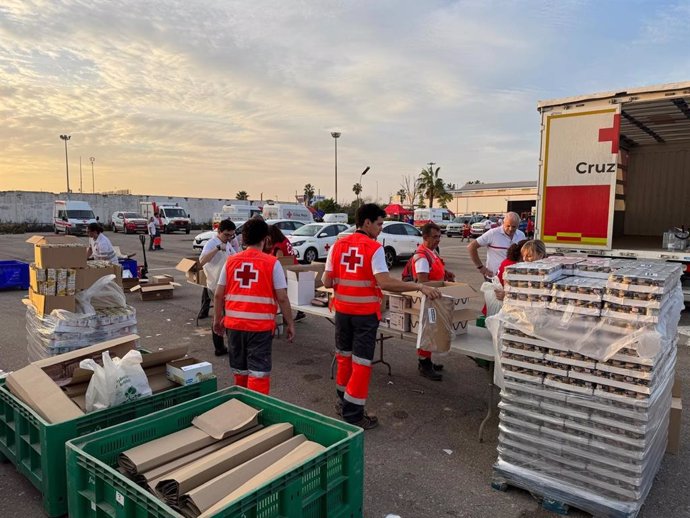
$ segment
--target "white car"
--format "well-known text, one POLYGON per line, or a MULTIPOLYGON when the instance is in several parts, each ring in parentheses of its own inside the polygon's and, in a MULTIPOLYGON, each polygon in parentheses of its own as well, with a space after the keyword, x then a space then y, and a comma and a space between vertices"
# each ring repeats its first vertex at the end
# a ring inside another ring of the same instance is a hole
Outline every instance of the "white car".
POLYGON ((288 237, 294 252, 298 259, 304 263, 310 263, 320 259, 325 259, 330 249, 335 242, 339 233, 348 229, 347 225, 338 223, 312 223, 303 226, 294 231, 292 235, 288 237))
MULTIPOLYGON (((299 228, 305 224, 301 221, 291 220, 266 220, 267 224, 276 226, 281 230, 284 235, 288 236, 293 233, 296 228, 299 228)), ((192 247, 195 250, 201 251, 208 240, 218 233, 216 230, 210 230, 199 234, 194 238, 192 247)), ((241 237, 242 227, 246 220, 241 221, 235 221, 236 227, 236 234, 241 245, 241 237)))
POLYGON ((471 225, 478 222, 486 219, 483 215, 470 214, 466 214, 468 215, 459 216, 455 218, 452 222, 448 223, 446 230, 446 236, 451 237, 455 235, 462 237, 463 233, 463 228, 465 220, 471 225))
POLYGON ((478 222, 471 225, 471 229, 470 233, 472 237, 478 237, 487 231, 498 226, 498 218, 494 217, 491 217, 478 222))
MULTIPOLYGON (((416 251, 418 247, 422 242, 422 237, 421 233, 418 229, 411 225, 404 223, 392 221, 384 221, 383 228, 377 239, 384 247, 386 262, 389 268, 392 268, 397 262, 409 259, 416 251)), ((351 234, 356 230, 354 225, 338 235, 338 238, 351 234)))

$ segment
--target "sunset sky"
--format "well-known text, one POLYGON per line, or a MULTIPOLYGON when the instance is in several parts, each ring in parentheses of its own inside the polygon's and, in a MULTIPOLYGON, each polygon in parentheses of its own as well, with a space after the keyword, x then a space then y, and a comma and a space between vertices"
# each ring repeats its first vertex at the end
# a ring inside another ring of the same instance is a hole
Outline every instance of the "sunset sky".
POLYGON ((79 191, 79 156, 82 160, 84 191, 91 192, 91 156, 95 157, 96 190, 130 189, 134 193, 185 196, 231 197, 243 189, 253 198, 288 198, 310 181, 326 197, 334 194, 334 129, 343 132, 338 144, 339 200, 353 200, 352 186, 366 166, 372 167, 364 181, 364 196, 375 197, 377 186, 381 201, 399 189, 403 174, 416 174, 429 162, 437 163, 446 182, 536 180, 539 145, 538 100, 690 79, 689 2, 555 0, 551 1, 335 1, 331 0, 233 1, 59 1, 3 0, 0 6, 0 189, 66 191, 64 143, 59 134, 72 135, 68 144, 71 190, 79 191))

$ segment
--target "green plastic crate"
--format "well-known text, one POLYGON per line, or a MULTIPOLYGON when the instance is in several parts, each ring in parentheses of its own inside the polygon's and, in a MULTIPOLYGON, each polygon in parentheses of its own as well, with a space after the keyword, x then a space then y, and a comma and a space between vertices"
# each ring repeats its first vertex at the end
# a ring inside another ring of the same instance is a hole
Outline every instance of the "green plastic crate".
POLYGON ((61 516, 67 513, 67 496, 65 443, 69 440, 171 407, 216 391, 218 382, 215 377, 193 385, 176 387, 152 396, 123 404, 113 408, 96 411, 66 422, 54 424, 48 423, 30 408, 11 393, 4 383, 4 379, 0 380, 0 454, 4 455, 43 495, 43 503, 46 514, 51 517, 61 516))
POLYGON ((269 482, 257 490, 230 504, 214 516, 241 518, 361 518, 363 514, 363 432, 360 428, 240 387, 231 387, 199 399, 185 403, 171 410, 154 414, 67 442, 68 489, 69 513, 71 518, 99 517, 136 518, 184 518, 180 514, 131 481, 114 468, 117 464, 117 456, 123 451, 190 426, 194 417, 234 398, 262 411, 260 419, 264 425, 286 422, 293 423, 296 434, 303 433, 309 439, 327 447, 326 451, 292 471, 269 482))

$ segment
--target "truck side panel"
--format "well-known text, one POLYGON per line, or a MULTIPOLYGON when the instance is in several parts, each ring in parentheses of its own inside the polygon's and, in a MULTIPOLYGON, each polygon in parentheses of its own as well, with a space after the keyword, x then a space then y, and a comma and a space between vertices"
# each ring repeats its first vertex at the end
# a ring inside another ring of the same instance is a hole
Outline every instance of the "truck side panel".
POLYGON ((540 238, 550 245, 576 245, 582 248, 611 248, 616 179, 619 159, 618 143, 620 120, 619 107, 602 109, 543 113, 542 164, 540 172, 540 207, 537 225, 540 238))

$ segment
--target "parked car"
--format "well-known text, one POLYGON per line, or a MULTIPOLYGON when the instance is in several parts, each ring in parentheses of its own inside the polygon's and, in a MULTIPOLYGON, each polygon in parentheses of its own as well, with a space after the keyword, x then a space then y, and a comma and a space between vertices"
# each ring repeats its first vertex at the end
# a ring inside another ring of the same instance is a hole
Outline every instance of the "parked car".
MULTIPOLYGON (((287 236, 291 235, 295 229, 299 228, 305 224, 303 222, 294 220, 279 220, 266 220, 266 223, 270 225, 275 225, 287 236)), ((210 230, 199 234, 194 238, 192 246, 194 250, 201 251, 208 240, 217 234, 217 230, 210 230)), ((236 227, 236 234, 241 245, 241 236, 242 226, 245 222, 245 219, 241 221, 235 221, 236 227)))
POLYGON ((498 227, 498 218, 492 217, 483 220, 479 222, 472 224, 470 232, 471 236, 475 238, 481 236, 486 230, 498 227), (489 222, 490 226, 486 224, 489 222))
POLYGON ((295 254, 300 261, 304 263, 310 263, 320 259, 325 259, 330 248, 335 242, 339 233, 348 229, 347 225, 340 223, 312 223, 303 226, 294 231, 288 238, 295 254))
POLYGON ((87 234, 87 228, 90 223, 96 223, 97 220, 88 202, 73 200, 55 200, 54 205, 53 218, 55 235, 63 232, 67 235, 71 234, 76 235, 87 234))
MULTIPOLYGON (((391 221, 384 221, 383 228, 377 239, 383 245, 388 267, 391 268, 399 261, 403 261, 409 259, 415 252, 417 248, 422 242, 422 236, 420 231, 412 225, 406 223, 391 221)), ((352 226, 338 235, 338 238, 351 234, 356 230, 355 226, 352 226)))
POLYGON ((148 231, 148 221, 141 215, 134 212, 129 212, 119 211, 112 214, 111 219, 111 226, 114 233, 120 231, 127 234, 140 232, 147 233, 148 231))
POLYGON ((453 221, 448 224, 446 228, 446 236, 451 237, 454 235, 462 236, 462 232, 465 220, 471 225, 478 222, 486 219, 486 217, 482 215, 474 214, 467 214, 460 216, 456 217, 453 221))

